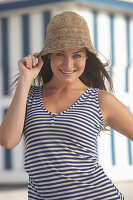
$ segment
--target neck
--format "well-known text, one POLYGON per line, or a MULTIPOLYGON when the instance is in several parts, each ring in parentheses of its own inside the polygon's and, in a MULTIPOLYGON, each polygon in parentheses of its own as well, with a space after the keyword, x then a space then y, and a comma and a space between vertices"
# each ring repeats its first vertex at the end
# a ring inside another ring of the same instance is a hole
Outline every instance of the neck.
POLYGON ((78 89, 86 89, 87 87, 85 84, 84 85, 80 79, 78 79, 73 82, 69 83, 63 83, 54 79, 53 77, 48 83, 47 82, 45 86, 50 89, 51 88, 52 89, 63 90, 78 89))

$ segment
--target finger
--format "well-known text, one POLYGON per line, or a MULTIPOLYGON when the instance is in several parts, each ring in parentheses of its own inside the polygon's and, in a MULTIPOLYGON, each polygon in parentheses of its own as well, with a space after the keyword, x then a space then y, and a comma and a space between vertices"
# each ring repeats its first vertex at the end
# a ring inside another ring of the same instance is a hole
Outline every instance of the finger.
POLYGON ((37 62, 36 61, 35 55, 34 57, 32 54, 32 66, 35 67, 37 62))
POLYGON ((44 63, 42 59, 41 55, 37 55, 39 56, 36 58, 38 58, 38 62, 37 67, 41 67, 40 68, 42 67, 44 63))
POLYGON ((29 61, 28 57, 24 57, 22 60, 22 62, 25 66, 26 68, 30 68, 29 61))
POLYGON ((34 66, 36 66, 38 62, 38 60, 39 52, 37 52, 33 54, 34 59, 35 57, 34 62, 34 66))
POLYGON ((30 55, 28 55, 27 59, 28 57, 29 67, 31 69, 33 65, 32 60, 32 56, 30 55))
POLYGON ((39 56, 39 52, 37 52, 32 55, 36 58, 39 56))
POLYGON ((38 58, 38 62, 42 64, 44 64, 43 60, 42 59, 41 55, 39 55, 38 58))

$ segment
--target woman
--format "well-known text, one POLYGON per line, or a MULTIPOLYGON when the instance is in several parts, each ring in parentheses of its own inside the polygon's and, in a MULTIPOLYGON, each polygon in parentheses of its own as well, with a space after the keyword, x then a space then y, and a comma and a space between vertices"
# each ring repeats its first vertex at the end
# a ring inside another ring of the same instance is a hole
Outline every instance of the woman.
POLYGON ((18 79, 16 91, 12 102, 0 128, 0 144, 7 148, 13 148, 19 143, 23 133, 25 140, 25 168, 29 176, 28 193, 28 199, 33 200, 37 199, 44 200, 69 200, 99 200, 106 199, 104 200, 125 199, 122 195, 106 175, 97 160, 97 135, 108 126, 118 131, 133 140, 133 117, 129 110, 110 93, 106 91, 105 79, 111 87, 111 81, 109 76, 105 69, 105 67, 98 58, 91 42, 89 31, 86 21, 79 14, 72 12, 64 12, 53 17, 47 27, 47 35, 44 47, 40 53, 36 53, 23 58, 18 63, 20 74, 18 79))

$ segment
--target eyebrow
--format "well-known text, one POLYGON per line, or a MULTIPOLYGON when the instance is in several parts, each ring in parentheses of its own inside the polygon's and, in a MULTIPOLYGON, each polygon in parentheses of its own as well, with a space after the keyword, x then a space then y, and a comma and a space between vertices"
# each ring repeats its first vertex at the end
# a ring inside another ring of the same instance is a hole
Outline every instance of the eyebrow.
POLYGON ((79 51, 72 53, 73 54, 77 53, 84 52, 83 50, 79 50, 79 51))
MULTIPOLYGON (((81 52, 84 52, 84 50, 80 50, 75 52, 71 53, 73 54, 81 52)), ((65 51, 61 51, 59 52, 65 53, 65 51)))

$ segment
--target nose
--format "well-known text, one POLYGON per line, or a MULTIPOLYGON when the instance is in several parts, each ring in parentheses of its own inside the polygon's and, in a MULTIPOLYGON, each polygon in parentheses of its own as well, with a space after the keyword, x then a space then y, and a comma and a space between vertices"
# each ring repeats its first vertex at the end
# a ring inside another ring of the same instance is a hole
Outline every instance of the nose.
POLYGON ((64 63, 65 69, 72 69, 73 67, 73 59, 71 57, 67 56, 64 58, 64 63))

